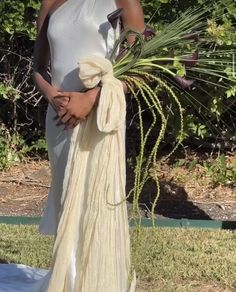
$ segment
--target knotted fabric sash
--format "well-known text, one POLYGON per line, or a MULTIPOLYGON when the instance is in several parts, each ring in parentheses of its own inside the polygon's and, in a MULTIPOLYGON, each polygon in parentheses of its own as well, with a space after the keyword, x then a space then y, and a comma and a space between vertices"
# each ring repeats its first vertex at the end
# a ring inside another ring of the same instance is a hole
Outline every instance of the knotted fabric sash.
POLYGON ((74 129, 71 142, 75 146, 70 149, 63 186, 63 208, 61 214, 56 238, 54 246, 52 271, 47 292, 135 292, 135 276, 129 285, 130 259, 130 246, 127 211, 125 199, 125 120, 126 106, 122 83, 113 76, 112 64, 105 58, 93 56, 79 60, 79 76, 86 88, 92 88, 102 82, 102 87, 98 107, 89 115, 88 119, 74 129), (73 280, 69 267, 74 254, 76 261, 76 272, 73 280))

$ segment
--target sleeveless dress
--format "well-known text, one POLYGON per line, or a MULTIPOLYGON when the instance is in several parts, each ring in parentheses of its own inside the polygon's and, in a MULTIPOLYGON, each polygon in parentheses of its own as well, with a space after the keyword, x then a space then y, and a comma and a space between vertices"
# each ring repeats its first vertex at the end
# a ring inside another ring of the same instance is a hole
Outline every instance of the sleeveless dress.
MULTIPOLYGON (((114 31, 107 19, 107 15, 117 9, 115 0, 67 0, 51 14, 47 32, 51 56, 51 75, 52 85, 63 91, 80 91, 83 87, 78 74, 78 59, 93 55, 107 58, 113 47, 116 38, 119 34, 118 30, 114 31)), ((94 263, 97 269, 96 276, 94 273, 94 282, 99 284, 90 285, 89 290, 75 283, 77 279, 78 266, 76 254, 78 258, 78 238, 83 226, 81 222, 89 205, 86 201, 86 191, 79 201, 80 207, 78 215, 78 233, 74 237, 70 252, 69 265, 67 270, 66 287, 62 292, 120 292, 135 291, 135 278, 129 288, 128 280, 129 264, 122 260, 129 247, 128 223, 126 205, 122 204, 113 215, 114 219, 113 228, 116 242, 107 243, 110 235, 104 233, 95 238, 96 242, 100 238, 101 242, 97 242, 98 249, 94 248, 93 252, 99 255, 94 263), (99 247, 105 239, 104 245, 110 250, 110 258, 107 262, 111 265, 110 275, 99 270, 99 264, 102 260, 103 254, 99 247), (126 220, 125 225, 119 219, 121 215, 126 220), (100 275, 104 275, 105 279, 99 280, 100 275), (121 265, 118 269, 114 265, 121 265)), ((40 233, 56 235, 62 213, 63 205, 66 200, 66 194, 63 190, 70 179, 66 173, 70 154, 76 146, 76 138, 79 131, 87 127, 81 123, 72 130, 64 131, 64 127, 56 125, 54 109, 49 105, 46 118, 46 136, 48 147, 49 160, 51 165, 52 181, 44 214, 40 226, 40 233)), ((53 271, 35 269, 21 265, 6 265, 8 270, 5 274, 0 272, 0 291, 14 292, 18 291, 31 292, 46 292, 53 271), (9 278, 11 266, 13 277, 9 278)), ((120 202, 119 188, 114 195, 120 202)), ((120 178, 111 178, 115 181, 120 178)), ((106 226, 106 217, 103 222, 106 226)))
MULTIPOLYGON (((117 9, 115 0, 66 0, 50 17, 48 31, 48 39, 50 47, 51 57, 51 78, 53 86, 63 91, 77 91, 82 90, 83 86, 79 78, 78 63, 79 58, 86 57, 92 55, 104 57, 108 57, 110 52, 113 47, 115 39, 114 32, 107 19, 107 15, 117 9)), ((61 205, 65 198, 61 197, 64 178, 69 149, 71 150, 71 137, 76 135, 80 125, 73 130, 65 131, 63 126, 57 126, 57 121, 54 120, 55 112, 49 105, 46 118, 46 137, 47 141, 49 158, 51 166, 52 178, 52 182, 44 215, 40 227, 40 231, 45 234, 56 234, 59 217, 59 213, 61 209, 61 205)))

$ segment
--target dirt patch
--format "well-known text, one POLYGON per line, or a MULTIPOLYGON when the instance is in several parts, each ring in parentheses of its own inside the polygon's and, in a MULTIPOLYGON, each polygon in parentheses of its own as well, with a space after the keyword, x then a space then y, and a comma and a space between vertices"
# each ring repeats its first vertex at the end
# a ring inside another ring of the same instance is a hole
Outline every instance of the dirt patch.
MULTIPOLYGON (((160 178, 161 184, 161 192, 155 212, 157 217, 174 218, 203 219, 230 220, 236 220, 236 189, 230 186, 221 186, 213 187, 203 179, 196 179, 196 171, 189 173, 182 167, 170 169, 168 166, 162 167, 162 173, 160 178)), ((12 167, 8 170, 0 173, 0 215, 37 216, 41 216, 46 201, 50 183, 50 170, 48 161, 32 161, 12 167)), ((144 217, 150 217, 150 210, 155 194, 153 185, 150 182, 145 189, 140 201, 140 206, 144 217)), ((129 209, 133 208, 129 203, 129 209)))
MULTIPOLYGON (((220 155, 216 153, 209 153, 202 151, 193 151, 189 148, 185 151, 176 151, 172 157, 163 163, 158 163, 150 172, 158 173, 160 184, 160 193, 155 210, 156 218, 160 217, 182 219, 180 218, 231 221, 236 221, 236 181, 233 180, 232 175, 233 173, 232 168, 236 160, 236 153, 228 153, 224 154, 225 163, 227 166, 222 170, 218 164, 221 160, 219 159, 220 155)), ((140 206, 143 212, 143 216, 150 218, 152 206, 156 196, 155 182, 149 181, 144 188, 140 198, 140 206)), ((128 185, 130 179, 128 175, 128 185)), ((161 158, 166 154, 162 154, 161 158)))
POLYGON ((49 163, 46 161, 29 161, 29 162, 12 167, 8 170, 0 173, 0 214, 3 215, 34 216, 41 216, 42 212, 47 196, 48 191, 50 184, 50 174, 49 163))

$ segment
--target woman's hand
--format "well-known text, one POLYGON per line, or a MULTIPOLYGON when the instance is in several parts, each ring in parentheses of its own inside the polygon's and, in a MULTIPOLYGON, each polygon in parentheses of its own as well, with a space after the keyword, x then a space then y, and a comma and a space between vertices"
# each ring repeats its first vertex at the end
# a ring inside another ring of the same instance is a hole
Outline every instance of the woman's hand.
POLYGON ((50 103, 54 110, 56 111, 57 115, 57 116, 61 116, 65 114, 67 112, 66 107, 67 106, 69 101, 69 97, 67 96, 62 96, 60 92, 56 92, 58 93, 53 97, 50 99, 50 103))
POLYGON ((100 88, 98 87, 89 90, 85 92, 59 92, 59 98, 60 100, 60 95, 63 99, 62 108, 58 112, 58 116, 61 122, 66 125, 65 129, 71 129, 75 127, 81 120, 85 120, 86 118, 92 110, 95 104, 98 100, 100 92, 100 88), (65 101, 66 103, 66 98, 68 98, 68 102, 64 108, 65 101))

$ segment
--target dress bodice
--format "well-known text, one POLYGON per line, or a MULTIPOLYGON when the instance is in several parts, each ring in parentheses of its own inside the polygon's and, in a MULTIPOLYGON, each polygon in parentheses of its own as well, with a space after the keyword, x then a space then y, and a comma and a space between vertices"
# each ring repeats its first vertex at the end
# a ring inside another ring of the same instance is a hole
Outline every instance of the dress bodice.
POLYGON ((115 0, 67 0, 52 13, 49 19, 49 22, 47 34, 50 48, 51 60, 51 66, 52 84, 61 90, 70 91, 76 91, 81 89, 82 85, 78 75, 78 59, 82 57, 86 57, 90 55, 95 55, 105 57, 109 56, 109 54, 114 44, 116 32, 113 29, 107 19, 107 15, 117 9, 115 0))

